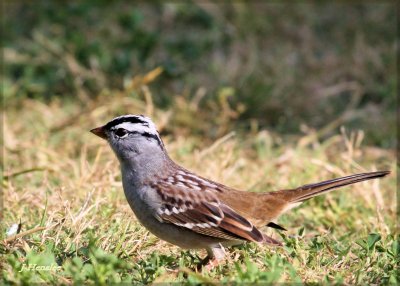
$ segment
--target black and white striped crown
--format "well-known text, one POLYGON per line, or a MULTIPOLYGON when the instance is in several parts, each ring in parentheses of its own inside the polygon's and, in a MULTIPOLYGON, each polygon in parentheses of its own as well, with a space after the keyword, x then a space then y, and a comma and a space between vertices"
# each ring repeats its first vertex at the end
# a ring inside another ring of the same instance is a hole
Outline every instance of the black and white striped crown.
POLYGON ((135 133, 140 134, 146 137, 152 138, 157 140, 161 146, 163 146, 162 141, 158 133, 157 129, 155 125, 150 118, 142 115, 123 115, 113 119, 104 126, 105 129, 112 130, 116 130, 122 128, 126 130, 131 133, 135 133))

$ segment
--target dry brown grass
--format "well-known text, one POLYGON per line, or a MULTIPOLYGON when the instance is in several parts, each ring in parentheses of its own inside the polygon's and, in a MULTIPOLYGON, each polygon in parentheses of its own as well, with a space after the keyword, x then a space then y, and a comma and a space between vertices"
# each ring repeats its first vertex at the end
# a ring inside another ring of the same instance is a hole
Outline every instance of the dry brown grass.
MULTIPOLYGON (((189 252, 181 253, 179 249, 157 239, 138 224, 123 195, 117 161, 105 142, 92 135, 87 131, 120 113, 149 113, 167 134, 164 139, 171 156, 184 166, 207 177, 239 189, 255 191, 268 191, 296 186, 353 173, 383 169, 395 170, 394 151, 362 146, 363 131, 353 132, 342 129, 342 134, 338 134, 322 142, 318 141, 311 131, 297 141, 290 141, 266 130, 255 130, 247 134, 228 133, 213 143, 190 134, 188 130, 173 126, 177 119, 176 113, 191 104, 178 97, 176 110, 162 111, 153 107, 150 90, 142 85, 137 91, 145 97, 131 97, 127 91, 104 94, 92 102, 89 108, 82 109, 77 105, 55 100, 48 104, 26 99, 7 109, 4 122, 5 155, 4 162, 4 225, 6 229, 21 220, 22 232, 32 230, 35 232, 2 244, 9 258, 18 251, 19 263, 27 263, 27 255, 33 251, 41 253, 50 242, 54 253, 63 266, 73 256, 80 256, 88 263, 93 263, 89 258, 77 251, 95 238, 95 247, 114 254, 122 261, 139 265, 154 255, 180 258, 179 262, 160 262, 159 269, 170 269, 186 262, 189 269, 194 261, 189 252)), ((384 180, 362 183, 343 191, 329 194, 320 199, 313 200, 282 218, 282 224, 289 229, 286 239, 294 235, 305 225, 306 231, 302 241, 289 244, 297 252, 295 260, 290 254, 290 248, 279 249, 250 245, 232 250, 231 259, 246 268, 243 259, 247 257, 262 269, 270 269, 263 254, 276 255, 289 261, 301 281, 320 281, 326 277, 334 280, 338 272, 343 282, 350 283, 357 281, 354 269, 366 270, 370 267, 357 258, 359 250, 353 242, 373 232, 380 233, 383 245, 391 245, 396 234, 395 223, 396 207, 394 174, 384 180), (331 243, 345 244, 355 249, 355 253, 350 252, 339 259, 328 246, 331 243), (311 243, 315 239, 323 240, 323 248, 315 252, 311 243), (328 257, 332 257, 332 263, 328 266, 321 262, 328 257)), ((237 268, 231 263, 200 279, 238 279, 237 268)), ((156 272, 149 280, 167 281, 184 279, 167 272, 156 272)), ((21 279, 12 265, 4 264, 4 272, 9 282, 21 279)), ((128 273, 134 282, 143 278, 139 269, 122 271, 122 276, 128 273)), ((76 280, 74 275, 63 273, 54 273, 53 278, 61 276, 66 284, 76 280)), ((290 269, 285 269, 277 281, 292 281, 290 269)), ((280 238, 276 232, 271 231, 271 235, 280 238)))

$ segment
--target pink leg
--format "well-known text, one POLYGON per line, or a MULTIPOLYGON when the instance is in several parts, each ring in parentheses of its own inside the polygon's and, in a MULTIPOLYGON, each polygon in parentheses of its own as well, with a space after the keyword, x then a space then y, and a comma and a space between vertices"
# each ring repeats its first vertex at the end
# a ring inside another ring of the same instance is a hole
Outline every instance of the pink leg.
POLYGON ((211 248, 207 249, 208 256, 198 265, 197 269, 200 270, 204 267, 209 271, 220 264, 221 262, 225 260, 225 256, 226 254, 224 249, 221 244, 217 244, 219 245, 212 246, 211 248))

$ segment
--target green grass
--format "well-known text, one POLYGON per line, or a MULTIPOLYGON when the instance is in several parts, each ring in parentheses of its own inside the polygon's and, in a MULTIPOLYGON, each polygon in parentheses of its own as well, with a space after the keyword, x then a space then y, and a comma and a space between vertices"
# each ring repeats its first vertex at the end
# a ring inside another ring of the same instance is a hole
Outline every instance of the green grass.
MULTIPOLYGON (((118 114, 124 105, 137 106, 129 110, 134 113, 144 113, 149 107, 144 101, 122 93, 114 96, 116 105, 106 105, 109 96, 99 97, 83 118, 74 117, 80 106, 56 100, 47 105, 38 101, 24 100, 17 106, 9 106, 4 121, 5 148, 3 189, 5 206, 2 237, 11 224, 22 222, 21 233, 32 229, 37 231, 2 244, 3 283, 90 283, 103 284, 125 282, 143 283, 179 281, 191 284, 199 283, 314 282, 339 283, 384 284, 395 283, 399 257, 398 233, 396 229, 395 175, 390 176, 379 181, 362 183, 309 201, 281 218, 279 222, 287 228, 287 232, 267 231, 274 237, 284 241, 285 247, 271 247, 249 243, 229 249, 228 262, 209 272, 205 270, 196 274, 195 266, 205 255, 204 251, 182 250, 159 240, 145 230, 136 220, 123 196, 120 174, 117 161, 106 143, 87 131, 118 114), (29 264, 62 266, 58 271, 18 271, 29 264), (66 120, 71 123, 60 129, 66 120)), ((251 132, 245 136, 240 134, 228 136, 212 144, 179 128, 171 128, 164 137, 167 148, 175 160, 187 167, 207 177, 237 188, 254 191, 268 191, 300 185, 347 174, 377 169, 390 169, 394 172, 393 151, 365 146, 357 142, 358 137, 346 131, 321 142, 312 140, 311 146, 298 144, 285 142, 280 136, 260 130, 251 132)), ((164 111, 154 109, 153 119, 158 123, 169 125, 170 120, 164 111)))
POLYGON ((397 97, 396 6, 394 2, 356 4, 262 3, 256 0, 245 3, 188 3, 97 1, 87 0, 62 5, 52 1, 38 1, 34 4, 6 2, 3 20, 4 73, 1 84, 4 107, 3 129, 2 184, 3 203, 0 239, 2 273, 1 284, 89 284, 173 282, 214 284, 266 283, 395 284, 399 279, 399 230, 396 221, 396 101, 397 97), (206 177, 239 189, 260 192, 294 187, 359 172, 388 169, 393 173, 384 179, 357 184, 311 200, 281 217, 278 222, 289 231, 264 230, 270 235, 284 242, 283 248, 249 243, 229 249, 228 262, 211 271, 195 272, 195 266, 206 255, 205 251, 182 250, 156 238, 138 223, 124 198, 118 162, 105 142, 92 135, 89 130, 106 122, 114 116, 127 113, 145 114, 152 117, 158 126, 171 157, 184 166, 206 177), (21 229, 17 237, 5 235, 14 224, 20 224, 21 229), (19 271, 28 265, 53 269, 19 271))

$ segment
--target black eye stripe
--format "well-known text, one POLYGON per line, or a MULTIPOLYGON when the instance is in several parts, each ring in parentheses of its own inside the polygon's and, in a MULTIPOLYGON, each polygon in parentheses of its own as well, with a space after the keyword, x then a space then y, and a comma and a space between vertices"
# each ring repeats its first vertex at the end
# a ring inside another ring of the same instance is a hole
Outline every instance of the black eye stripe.
POLYGON ((157 134, 153 134, 148 132, 129 131, 127 131, 131 134, 138 134, 143 136, 149 138, 156 140, 159 146, 163 148, 163 144, 160 138, 157 134))
POLYGON ((129 133, 133 134, 137 134, 141 135, 145 137, 156 139, 158 140, 160 138, 155 134, 154 134, 147 132, 130 131, 129 131, 129 133))
POLYGON ((161 141, 161 140, 158 135, 147 132, 131 131, 127 130, 123 128, 116 128, 118 129, 112 128, 112 129, 117 136, 120 137, 124 136, 126 134, 138 134, 143 136, 149 138, 156 140, 160 146, 164 146, 163 145, 161 141), (122 134, 122 130, 124 130, 125 134, 122 134), (120 132, 121 130, 121 134, 117 134, 120 132))

